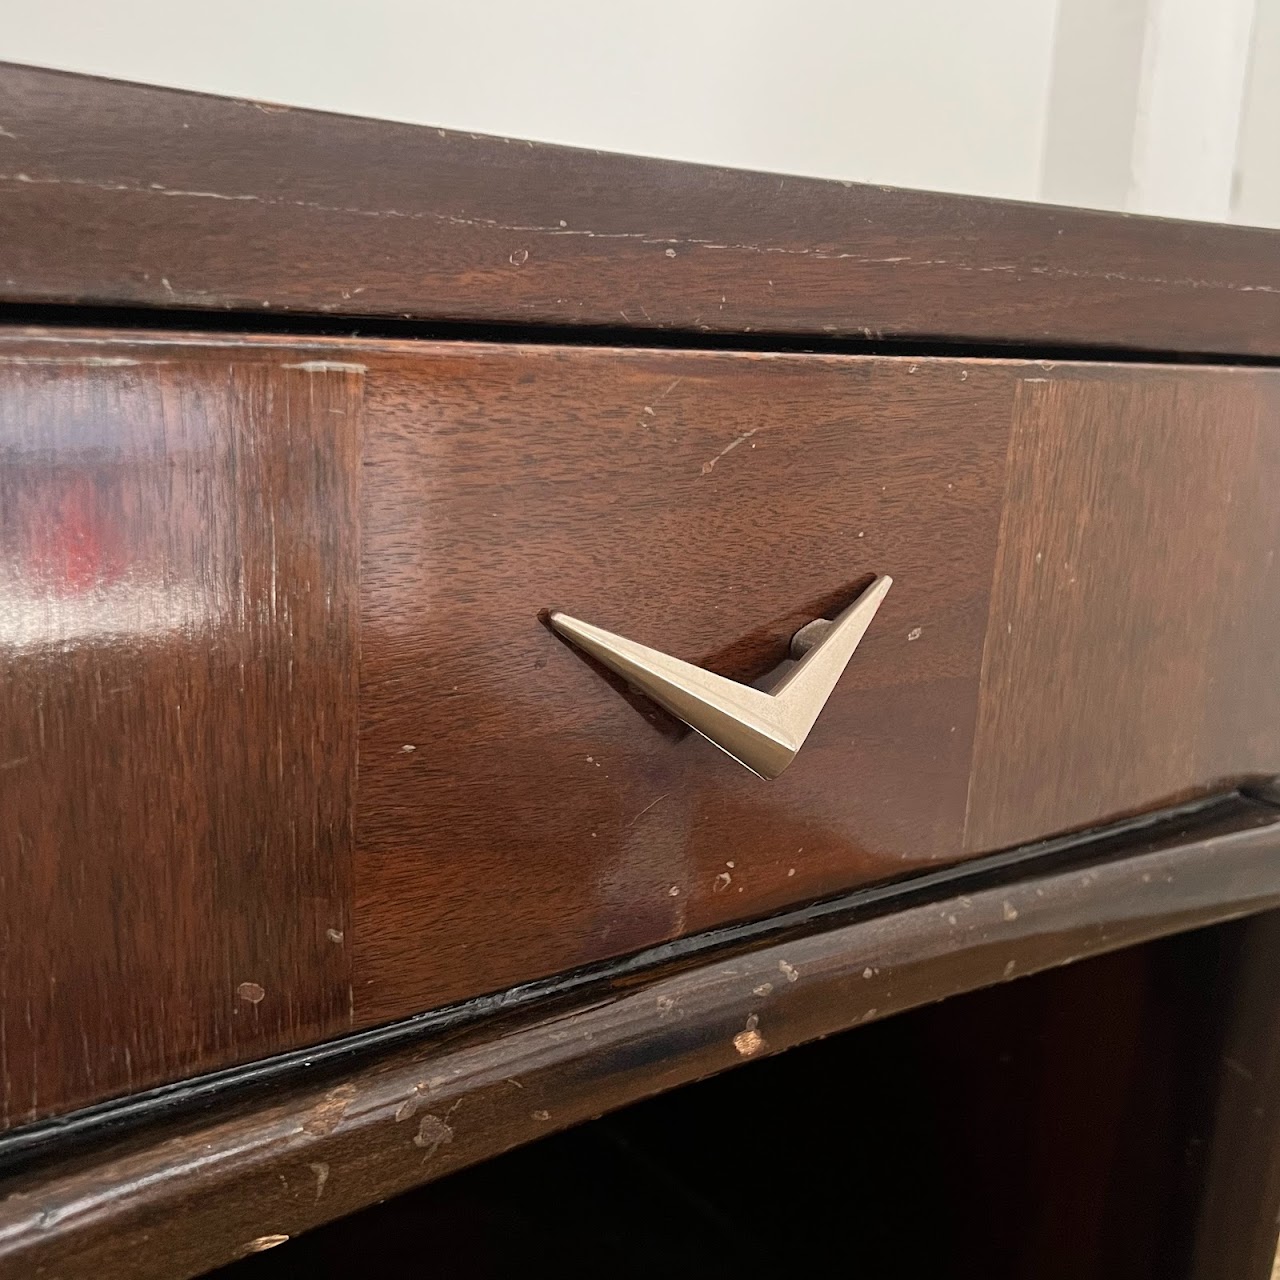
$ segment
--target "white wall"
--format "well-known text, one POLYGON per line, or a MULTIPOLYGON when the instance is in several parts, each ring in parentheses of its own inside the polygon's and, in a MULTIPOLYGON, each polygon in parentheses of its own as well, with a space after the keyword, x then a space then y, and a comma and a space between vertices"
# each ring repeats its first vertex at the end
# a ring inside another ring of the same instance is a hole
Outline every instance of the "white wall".
POLYGON ((407 121, 675 158, 881 183, 1205 217, 1227 217, 1233 188, 1246 194, 1250 218, 1280 224, 1280 199, 1254 169, 1272 171, 1268 148, 1276 150, 1274 68, 1257 72, 1254 8, 1269 9, 1273 28, 1278 0, 645 0, 306 0, 7 0, 0 26, 0 59, 407 121), (1247 115, 1250 172, 1241 179, 1237 145, 1247 115), (1270 81, 1250 98, 1245 83, 1252 58, 1255 84, 1270 81))

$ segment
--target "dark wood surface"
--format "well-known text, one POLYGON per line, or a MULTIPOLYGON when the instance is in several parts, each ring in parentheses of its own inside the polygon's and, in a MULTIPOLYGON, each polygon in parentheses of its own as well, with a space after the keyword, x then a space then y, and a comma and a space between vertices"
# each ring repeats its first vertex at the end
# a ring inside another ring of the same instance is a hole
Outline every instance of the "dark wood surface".
POLYGON ((207 1068, 318 1040, 347 1026, 349 1005, 348 919, 356 731, 357 491, 359 375, 237 360, 231 351, 190 346, 9 341, 0 350, 0 813, 0 1128, 207 1068))
POLYGON ((8 301, 126 305, 705 332, 803 334, 1269 355, 1280 355, 1280 234, 683 165, 315 113, 9 66, 0 73, 0 292, 8 301))
POLYGON ((1280 382, 1275 371, 279 338, 10 336, 5 340, 5 570, 14 585, 6 746, 6 1009, 7 1125, 515 986, 805 902, 1224 788, 1280 769, 1280 673, 1267 642, 1280 620, 1280 582, 1273 565, 1280 456, 1266 437, 1280 382), (539 620, 556 606, 741 680, 773 679, 800 624, 843 607, 879 571, 897 581, 794 766, 765 784, 587 662, 539 620))
POLYGON ((1134 841, 1123 856, 1023 872, 1021 879, 770 942, 581 995, 577 1000, 403 1050, 344 1078, 278 1094, 265 1103, 207 1116, 10 1180, 0 1203, 0 1274, 157 1277, 189 1276, 530 1140, 660 1091, 904 1009, 1192 927, 1280 906, 1280 861, 1275 808, 1232 800, 1134 841))
POLYGON ((1280 375, 1266 370, 463 346, 403 349, 370 370, 365 475, 360 801, 355 952, 357 1019, 373 1023, 923 867, 1152 809, 1280 769, 1280 659, 1268 641, 1280 623, 1280 581, 1274 568, 1280 453, 1261 439, 1280 404, 1280 375), (775 671, 797 626, 842 607, 879 571, 896 583, 793 769, 767 785, 636 698, 531 619, 552 606, 741 680, 775 671), (1007 456, 1013 473, 1001 524, 1007 456))
POLYGON ((369 364, 363 490, 361 737, 354 952, 357 1019, 379 1022, 959 856, 1013 394, 1024 369, 1003 364, 469 346, 403 349, 369 364), (793 769, 767 785, 590 663, 538 621, 553 606, 743 681, 776 675, 799 626, 847 605, 878 571, 896 581, 793 769))
POLYGON ((970 848, 998 847, 1081 825, 1256 774, 1274 775, 1280 767, 1280 600, 1280 502, 1280 375, 1263 371, 1052 366, 1021 381, 1016 394, 1005 504, 985 654, 967 834, 970 848))
MULTIPOLYGON (((855 1274, 889 1280, 1166 1280, 1193 1275, 1194 1228, 1201 1206, 1235 1192, 1229 1212, 1239 1223, 1255 1204, 1275 1236, 1275 1202, 1260 1194, 1251 1162, 1208 1159, 1219 1126, 1209 1101, 1226 1075, 1244 1103, 1247 1078, 1225 1064, 1245 939, 1276 912, 1148 942, 902 1013, 629 1106, 313 1230, 214 1272, 218 1280, 348 1280, 376 1256, 385 1274, 416 1274, 429 1240, 432 1265, 453 1280, 487 1280, 519 1273, 628 1280, 827 1275, 834 1257, 850 1257, 855 1274)), ((1262 1250, 1260 1262, 1220 1247, 1213 1280, 1269 1280, 1272 1254, 1262 1250)), ((1222 1134, 1222 1148, 1261 1150, 1269 1139, 1240 1131, 1222 1134)))
POLYGON ((1280 969, 1280 914, 1272 912, 1244 922, 1234 957, 1225 1033, 1216 1058, 1213 1084, 1206 1092, 1204 1109, 1210 1120, 1203 1158, 1207 1172, 1206 1189, 1194 1217, 1194 1280, 1266 1280, 1278 1261, 1277 1236, 1280 1225, 1280 1003, 1276 998, 1276 977, 1280 969))

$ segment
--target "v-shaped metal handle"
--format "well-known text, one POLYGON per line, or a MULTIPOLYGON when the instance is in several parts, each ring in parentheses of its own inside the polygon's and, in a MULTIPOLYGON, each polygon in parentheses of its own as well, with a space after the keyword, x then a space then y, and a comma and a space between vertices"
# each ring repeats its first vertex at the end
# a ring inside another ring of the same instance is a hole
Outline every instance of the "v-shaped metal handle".
POLYGON ((766 779, 776 778, 791 762, 800 749, 893 582, 889 576, 880 576, 839 616, 770 693, 744 685, 559 612, 549 615, 552 627, 753 772, 766 779))

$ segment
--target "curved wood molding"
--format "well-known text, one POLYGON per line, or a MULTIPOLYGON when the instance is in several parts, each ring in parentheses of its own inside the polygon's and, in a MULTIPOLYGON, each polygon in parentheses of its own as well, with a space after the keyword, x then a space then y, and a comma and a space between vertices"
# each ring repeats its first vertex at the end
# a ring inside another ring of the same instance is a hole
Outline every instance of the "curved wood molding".
POLYGON ((254 1106, 242 1105, 11 1180, 0 1204, 0 1274, 190 1276, 527 1141, 647 1096, 821 1036, 952 995, 1167 934, 1280 906, 1280 813, 1250 800, 1231 799, 1151 829, 1123 860, 1073 864, 1019 880, 806 934, 783 936, 749 950, 723 951, 691 968, 660 970, 579 993, 573 1000, 400 1050, 355 1072, 254 1106))
POLYGON ((21 303, 81 303, 634 329, 1083 346, 1267 356, 1280 355, 1280 235, 1272 231, 1144 218, 721 169, 583 151, 284 108, 13 66, 0 66, 0 300, 21 303))

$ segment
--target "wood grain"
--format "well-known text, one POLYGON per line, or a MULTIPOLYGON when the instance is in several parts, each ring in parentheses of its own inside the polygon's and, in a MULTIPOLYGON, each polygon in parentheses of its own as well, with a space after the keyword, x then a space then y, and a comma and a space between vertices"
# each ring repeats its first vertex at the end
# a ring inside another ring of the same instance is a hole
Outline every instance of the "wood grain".
POLYGON ((359 375, 290 368, 209 348, 10 339, 0 352, 0 812, 0 1128, 133 1089, 320 1039, 348 1025, 347 924, 355 747, 359 375))
POLYGON ((724 925, 1241 782, 1280 766, 1274 635, 1277 452, 1266 437, 1280 374, 1250 370, 286 338, 101 335, 7 339, 4 560, 12 598, 2 773, 8 801, 6 1007, 10 1124, 528 983, 724 925), (797 761, 777 782, 762 783, 558 640, 540 619, 554 606, 744 681, 776 679, 798 626, 842 607, 879 571, 897 581, 797 761), (1193 582, 1207 605, 1185 616, 1193 582))
POLYGON ((0 297, 10 302, 126 305, 704 332, 806 334, 1205 352, 1280 356, 1280 232, 1159 220, 644 160, 275 107, 6 65, 0 78, 0 297))
POLYGON ((360 780, 355 892, 355 1004, 360 1023, 384 1021, 959 856, 977 690, 1017 366, 946 361, 438 345, 398 349, 369 369, 364 467, 360 780), (793 768, 767 785, 589 663, 538 620, 552 606, 747 682, 779 671, 798 626, 847 605, 877 572, 892 572, 896 582, 793 768))
POLYGON ((1280 767, 1280 567, 1275 560, 1280 541, 1280 378, 1273 371, 1058 365, 1020 383, 1016 400, 1004 514, 987 637, 967 836, 970 849, 997 847, 1173 801, 1280 767))
POLYGON ((705 959, 690 969, 630 979, 616 990, 585 991, 576 1001, 407 1049, 345 1077, 193 1122, 10 1180, 0 1203, 0 1273, 134 1278, 190 1276, 510 1148, 636 1100, 830 1033, 955 994, 1188 928, 1280 905, 1277 810, 1237 800, 1171 826, 1097 862, 1039 872, 1027 866, 1022 880, 705 959))

